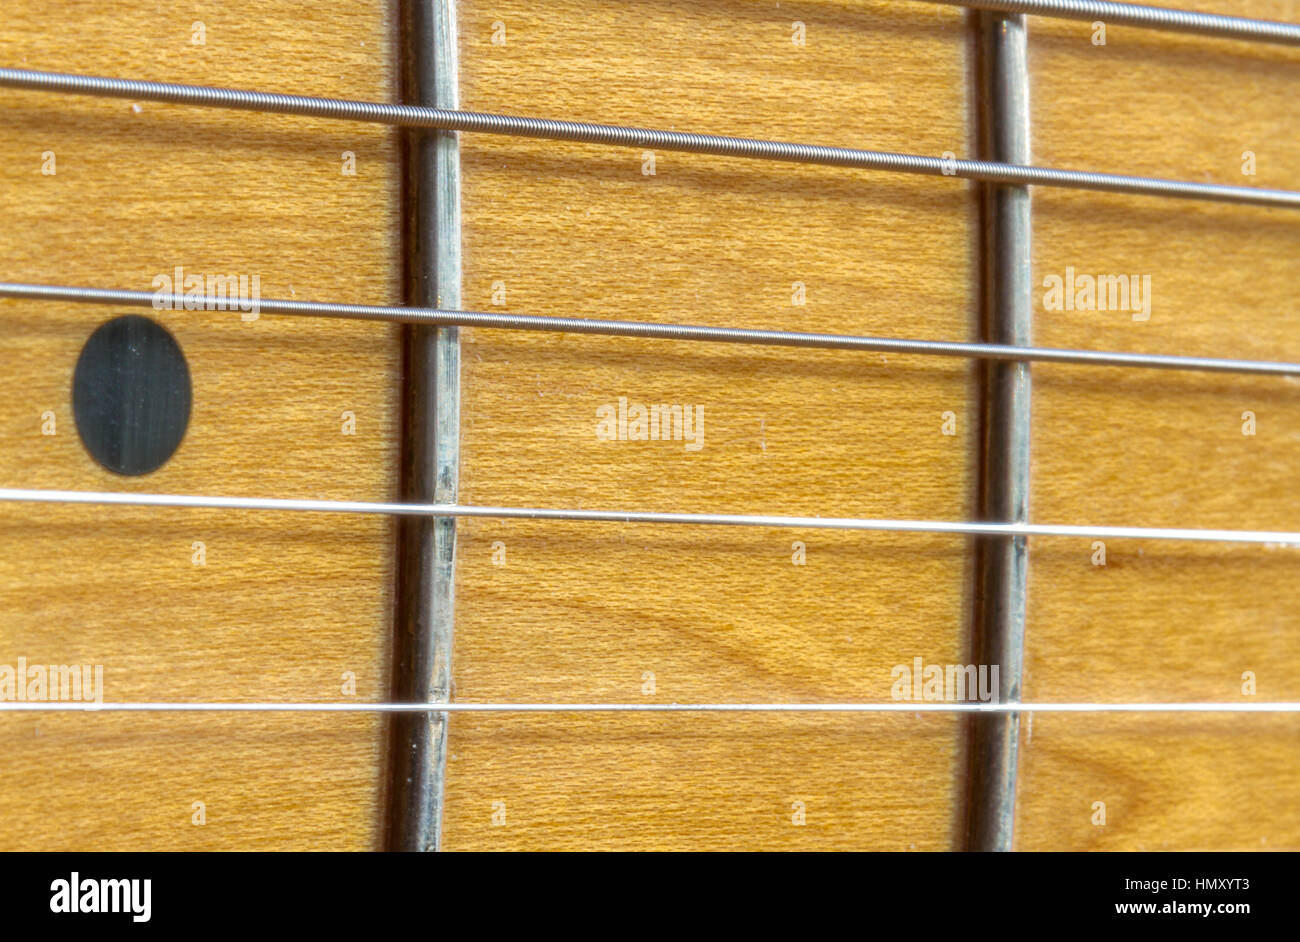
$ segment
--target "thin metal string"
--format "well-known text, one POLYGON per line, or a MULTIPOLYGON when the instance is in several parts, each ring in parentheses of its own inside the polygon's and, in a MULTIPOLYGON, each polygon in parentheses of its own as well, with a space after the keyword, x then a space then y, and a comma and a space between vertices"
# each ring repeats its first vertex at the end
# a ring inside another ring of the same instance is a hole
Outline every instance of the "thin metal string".
POLYGON ((1300 25, 1232 16, 1101 0, 923 0, 933 3, 1008 13, 1018 13, 1070 19, 1094 21, 1168 31, 1189 33, 1261 43, 1300 45, 1300 25))
POLYGON ((400 713, 421 712, 460 713, 1025 713, 1300 713, 1300 702, 1171 702, 1157 703, 1021 702, 994 703, 954 701, 924 702, 793 703, 695 703, 691 704, 613 703, 491 703, 454 701, 425 703, 255 702, 156 702, 2 701, 0 712, 195 712, 400 713))
POLYGON ((1015 185, 1032 185, 1300 209, 1300 192, 1031 166, 716 135, 360 101, 0 67, 0 86, 11 88, 378 123, 389 125, 640 148, 966 179, 1015 185))
MULTIPOLYGON (((817 333, 693 325, 459 311, 426 308, 264 299, 258 301, 259 313, 358 320, 644 338, 983 359, 1259 375, 1300 376, 1300 363, 1161 354, 1150 354, 817 333)), ((229 298, 161 295, 142 291, 0 282, 0 298, 99 304, 152 309, 157 301, 174 309, 234 310, 234 302, 229 298)))
MULTIPOLYGON (((40 73, 0 68, 0 85, 396 124, 628 146, 959 177, 1003 183, 1045 185, 1289 207, 1300 205, 1297 193, 969 161, 948 161, 907 155, 555 121, 184 86, 44 74, 49 81, 34 80, 40 73)), ((910 712, 981 713, 1034 712, 1300 712, 1300 703, 1108 703, 602 704, 366 703, 3 703, 0 711, 153 712, 779 712, 820 713, 910 712)), ((1013 359, 1296 375, 1297 364, 1025 348, 991 349, 996 346, 627 323, 452 313, 466 319, 435 321, 467 325, 806 346, 1013 359)), ((1101 528, 863 520, 526 510, 517 508, 417 507, 356 502, 276 501, 255 500, 257 509, 304 509, 391 513, 448 511, 463 516, 518 516, 572 519, 731 524, 925 530, 941 532, 1135 536, 1175 539, 1226 539, 1242 542, 1296 542, 1300 534, 1235 531, 1178 531, 1149 528, 1101 528)), ((982 9, 1084 19, 1264 42, 1300 44, 1300 26, 1193 12, 1087 0, 928 0, 982 9)), ((79 494, 69 502, 152 503, 159 497, 168 506, 233 506, 228 498, 190 498, 168 495, 79 494)), ((416 322, 425 319, 409 308, 397 316, 342 313, 343 305, 332 311, 282 310, 277 312, 416 322)), ((57 492, 4 491, 0 500, 52 499, 57 492)), ((100 303, 136 303, 104 296, 100 303)))
POLYGON ((1218 542, 1300 546, 1300 532, 1127 526, 904 520, 807 516, 625 511, 371 502, 360 501, 76 491, 72 490, 0 488, 0 502, 132 506, 396 515, 425 515, 464 518, 516 519, 655 524, 660 525, 747 526, 754 527, 1015 536, 1048 536, 1218 542))

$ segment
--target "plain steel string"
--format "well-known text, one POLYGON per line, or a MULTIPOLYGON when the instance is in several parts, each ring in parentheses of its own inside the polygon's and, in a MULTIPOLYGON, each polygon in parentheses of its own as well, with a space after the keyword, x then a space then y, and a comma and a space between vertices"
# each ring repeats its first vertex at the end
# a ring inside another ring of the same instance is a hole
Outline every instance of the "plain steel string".
MULTIPOLYGON (((488 313, 421 308, 264 299, 258 302, 260 313, 393 322, 677 340, 973 358, 1259 375, 1300 376, 1300 363, 1157 354, 1148 354, 893 338, 692 325, 488 313)), ((155 301, 170 303, 176 311, 190 305, 212 311, 233 306, 231 298, 166 296, 140 291, 0 282, 0 298, 103 304, 142 308, 154 307, 155 301)))
POLYGON ((1024 702, 991 703, 958 701, 944 702, 774 703, 705 703, 683 704, 603 703, 494 703, 450 701, 425 703, 257 702, 146 702, 0 701, 0 712, 257 712, 342 713, 457 712, 464 713, 934 713, 1130 713, 1300 713, 1300 702, 1161 702, 1150 703, 1024 702))
MULTIPOLYGON (((152 710, 235 711, 259 710, 328 712, 381 711, 531 712, 548 711, 587 712, 595 711, 704 712, 730 711, 835 712, 996 712, 1003 711, 1056 712, 1144 711, 1153 712, 1296 712, 1300 704, 1290 703, 1232 704, 1212 703, 1152 704, 818 704, 729 704, 663 705, 623 704, 218 704, 139 704, 2 704, 0 708, 17 709, 152 710)), ((961 3, 951 0, 929 1, 994 10, 1085 19, 1101 19, 1116 23, 1266 42, 1300 44, 1300 28, 1294 25, 1126 4, 1080 0, 983 0, 961 3)), ((934 172, 917 168, 914 172, 934 172)), ((631 146, 644 146, 638 140, 631 146)))
POLYGON ((1094 21, 1166 31, 1188 33, 1261 43, 1300 45, 1300 25, 1217 14, 1101 0, 922 0, 926 2, 1006 13, 1017 13, 1078 20, 1094 21))
POLYGON ((301 512, 450 516, 472 518, 550 520, 668 525, 743 526, 778 528, 1016 536, 1050 536, 1218 542, 1300 546, 1300 532, 1193 528, 907 520, 865 518, 708 513, 624 511, 437 504, 391 503, 363 501, 77 491, 73 490, 0 488, 0 502, 164 507, 198 509, 226 509, 301 512))
POLYGON ((359 101, 0 67, 0 86, 23 89, 379 123, 395 126, 480 133, 694 153, 968 179, 1006 184, 1045 186, 1300 209, 1300 192, 1029 166, 716 135, 359 101))

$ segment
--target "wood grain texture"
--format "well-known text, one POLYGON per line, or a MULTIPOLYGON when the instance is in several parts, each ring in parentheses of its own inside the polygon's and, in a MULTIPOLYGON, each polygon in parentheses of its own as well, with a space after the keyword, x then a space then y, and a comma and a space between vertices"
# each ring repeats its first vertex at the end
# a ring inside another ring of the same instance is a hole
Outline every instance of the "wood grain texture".
MULTIPOLYGON (((969 575, 962 541, 795 532, 468 522, 460 529, 455 694, 466 700, 795 701, 889 697, 892 665, 964 659, 969 575), (794 540, 806 544, 807 565, 792 565, 794 540), (493 565, 493 544, 504 546, 505 565, 493 565)), ((963 362, 465 331, 463 357, 462 497, 466 502, 575 507, 955 518, 965 516, 973 493, 972 376, 963 362), (703 406, 704 444, 692 453, 681 442, 597 440, 597 409, 619 401, 703 406), (944 411, 956 413, 958 435, 940 434, 944 411)), ((478 137, 463 137, 465 306, 518 312, 934 337, 968 337, 974 328, 975 204, 968 185, 662 153, 647 176, 643 152, 478 137), (804 286, 806 305, 792 305, 796 282, 804 286)), ((954 844, 961 788, 961 725, 950 717, 767 718, 652 715, 571 719, 453 718, 447 779, 446 845, 451 848, 945 848, 954 844), (794 826, 794 802, 803 802, 807 824, 794 826), (504 803, 506 825, 493 825, 495 803, 504 803)), ((967 38, 962 12, 894 3, 498 3, 460 4, 462 107, 897 150, 968 151, 967 38), (806 46, 792 43, 794 22, 805 24, 806 46)))
MULTIPOLYGON (((1025 697, 1032 700, 1242 700, 1243 672, 1257 675, 1257 700, 1300 698, 1300 557, 1295 548, 1120 542, 1106 545, 1106 566, 1093 566, 1091 540, 1039 540, 1031 545, 1025 697)), ((1300 461, 1300 403, 1292 380, 1035 367, 1032 516, 1040 521, 1282 529, 1300 528, 1294 485, 1300 461), (1243 412, 1256 414, 1256 435, 1243 435, 1243 412)), ((1294 213, 1039 190, 1035 192, 1035 341, 1048 345, 1286 360, 1300 358, 1296 280, 1300 272, 1300 228, 1294 213), (1150 320, 1134 322, 1131 311, 1045 311, 1042 279, 1070 266, 1080 273, 1150 275, 1150 320)), ((1089 24, 1030 20, 1034 157, 1040 163, 1236 184, 1300 189, 1300 117, 1293 106, 1300 76, 1300 54, 1293 50, 1110 28, 1104 48, 1092 45, 1089 24), (1244 151, 1256 154, 1256 176, 1242 175, 1244 151)), ((1039 717, 1023 727, 1017 846, 1024 848, 1234 849, 1299 847, 1300 727, 1292 719, 1257 716, 1162 718, 1039 717), (1094 801, 1108 806, 1105 827, 1092 824, 1094 801)), ((1297 21, 1300 8, 1294 1, 1233 4, 1233 14, 1297 21)), ((1224 10, 1220 3, 1187 3, 1188 8, 1224 10)))
MULTIPOLYGON (((893 665, 969 661, 970 544, 945 537, 475 520, 459 529, 454 686, 460 700, 674 701, 888 699, 893 665)), ((973 370, 957 361, 463 330, 462 501, 481 504, 967 519, 974 508, 977 401, 973 370), (704 407, 703 442, 598 440, 597 409, 619 401, 704 407)), ((650 176, 643 152, 464 135, 464 306, 477 309, 973 340, 978 320, 976 191, 969 183, 658 153, 650 176)), ((147 288, 159 272, 259 273, 264 297, 397 301, 397 152, 386 128, 3 91, 6 132, 0 139, 0 252, 4 279, 147 288), (340 174, 342 152, 356 154, 357 176, 340 174), (56 152, 57 175, 41 175, 43 152, 56 152)), ((387 695, 393 539, 388 522, 360 517, 0 507, 0 663, 102 663, 110 699, 340 700, 342 674, 355 672, 359 700, 387 695), (193 541, 205 542, 207 566, 192 565, 193 541)), ((451 725, 444 828, 447 848, 948 848, 959 846, 966 726, 950 716, 455 716, 451 725)), ((900 0, 517 2, 466 0, 459 5, 462 104, 468 108, 937 154, 973 152, 969 31, 963 10, 900 0)), ((114 478, 85 456, 70 414, 71 369, 86 335, 117 310, 0 301, 0 478, 7 486, 376 499, 396 494, 398 335, 383 326, 161 311, 188 356, 196 398, 189 433, 173 461, 144 479, 114 478), (341 435, 342 412, 355 412, 358 435, 341 435), (41 435, 43 412, 55 412, 57 435, 41 435)), ((97 716, 0 716, 0 848, 376 848, 380 838, 386 728, 378 717, 97 716), (192 801, 206 802, 207 825, 192 825, 192 801)), ((1026 699, 1239 699, 1242 671, 1256 671, 1260 699, 1300 697, 1295 549, 1112 543, 1100 568, 1087 540, 1032 543, 1026 699)), ((1033 517, 1039 521, 1300 528, 1291 471, 1300 457, 1300 417, 1289 381, 1035 367, 1033 517), (1257 414, 1257 435, 1240 434, 1245 410, 1257 414)), ((1030 20, 1034 154, 1038 163, 1300 189, 1295 52, 1113 28, 1098 48, 1087 23, 1030 20), (1241 176, 1242 151, 1256 153, 1258 176, 1241 176)), ((1299 728, 1291 718, 1038 716, 1023 722, 1016 846, 1023 848, 1300 847, 1299 728), (1107 803, 1106 826, 1092 825, 1093 801, 1107 803)), ((1295 359, 1299 230, 1288 213, 1036 189, 1034 273, 1151 274, 1152 313, 1036 311, 1035 340, 1045 345, 1295 359)), ((393 4, 355 1, 319 9, 273 0, 197 4, 182 13, 88 0, 57 6, 10 2, 0 32, 9 65, 385 100, 393 99, 393 4), (193 21, 205 23, 207 46, 190 45, 193 21)), ((1252 0, 1232 12, 1300 21, 1296 2, 1252 0)))
MULTIPOLYGON (((398 301, 395 148, 387 128, 4 91, 5 134, 0 135, 0 266, 9 280, 151 289, 158 273, 258 274, 263 297, 398 301), (343 151, 357 155, 356 177, 341 175, 343 151), (46 151, 55 152, 55 176, 40 172, 46 151)), ((387 521, 373 518, 4 505, 0 512, 0 664, 103 664, 106 698, 121 700, 342 700, 343 672, 355 673, 358 698, 382 699, 388 685, 393 534, 387 521), (206 545, 206 566, 192 565, 195 540, 206 545)), ((397 339, 391 327, 264 317, 248 324, 227 312, 157 312, 187 355, 195 395, 190 427, 176 456, 158 472, 139 478, 120 478, 96 466, 79 443, 70 405, 71 371, 86 336, 118 309, 2 301, 0 307, 0 477, 8 486, 366 499, 391 495, 395 488, 397 339), (356 413, 357 435, 341 435, 344 411, 356 413), (56 414, 56 435, 41 435, 45 411, 56 414)), ((363 848, 377 846, 382 803, 384 724, 380 718, 6 715, 0 726, 0 848, 363 848), (191 824, 194 801, 206 803, 207 825, 191 824)), ((170 12, 164 4, 7 4, 0 34, 8 65, 382 99, 391 97, 389 10, 363 3, 315 9, 288 2, 200 4, 170 12), (206 25, 206 46, 191 46, 192 22, 206 25)))

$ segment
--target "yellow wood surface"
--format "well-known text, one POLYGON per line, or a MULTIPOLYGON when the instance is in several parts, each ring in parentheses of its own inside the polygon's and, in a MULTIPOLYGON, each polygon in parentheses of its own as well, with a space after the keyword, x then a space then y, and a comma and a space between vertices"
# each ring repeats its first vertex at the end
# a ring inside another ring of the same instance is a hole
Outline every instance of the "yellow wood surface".
MULTIPOLYGON (((1031 700, 1242 700, 1243 673, 1254 672, 1258 700, 1300 699, 1300 552, 1293 548, 1111 541, 1105 567, 1093 566, 1091 540, 1031 541, 1025 697, 1031 700)), ((1300 399, 1291 380, 1035 366, 1031 516, 1040 521, 1293 530, 1300 528, 1296 483, 1300 460, 1300 399), (1243 412, 1256 414, 1256 435, 1243 435, 1243 412)), ((1300 221, 1290 212, 1041 190, 1034 192, 1035 341, 1046 345, 1283 360, 1300 359, 1300 221), (1044 310, 1042 280, 1070 265, 1080 272, 1151 276, 1150 318, 1134 322, 1132 312, 1044 310)), ((1034 159, 1042 164, 1291 189, 1300 188, 1299 51, 1110 28, 1105 48, 1092 45, 1090 24, 1029 20, 1034 159), (1244 151, 1256 154, 1256 176, 1242 175, 1244 151)), ((1040 716, 1023 725, 1017 839, 1021 848, 1271 849, 1300 847, 1300 722, 1260 716, 1155 717, 1040 716), (1093 824, 1093 803, 1106 802, 1106 825, 1093 824)), ((1231 12, 1296 22, 1300 5, 1284 1, 1234 4, 1231 12)), ((1224 5, 1201 2, 1187 7, 1226 12, 1224 5)))
MULTIPOLYGON (((971 546, 948 537, 464 521, 458 549, 454 694, 462 700, 788 701, 888 699, 893 665, 969 661, 971 546)), ((463 330, 461 497, 464 503, 964 519, 974 512, 977 401, 974 371, 964 362, 463 330), (597 409, 620 400, 704 407, 703 444, 598 440, 597 409)), ((650 176, 641 151, 463 136, 465 308, 955 339, 976 337, 977 191, 967 183, 658 153, 650 176)), ((386 128, 3 91, 6 132, 0 139, 0 255, 4 279, 141 288, 171 269, 261 274, 263 296, 396 302, 398 261, 396 139, 386 128), (356 177, 340 173, 344 150, 356 154, 356 177)), ((103 663, 109 700, 341 699, 342 674, 355 673, 357 700, 387 696, 393 531, 379 518, 8 506, 0 507, 0 663, 103 663), (191 565, 193 541, 206 543, 207 566, 191 565)), ((444 844, 450 848, 948 848, 960 845, 965 725, 949 716, 454 716, 448 758, 444 844)), ((973 152, 970 32, 962 10, 911 2, 467 3, 459 4, 462 107, 934 154, 973 152)), ((0 481, 11 486, 368 499, 396 496, 397 331, 378 325, 182 312, 157 314, 186 350, 196 393, 189 435, 168 466, 137 480, 100 471, 81 448, 70 413, 70 372, 86 335, 116 310, 0 301, 0 481), (341 435, 343 411, 356 413, 357 435, 341 435), (45 410, 57 415, 57 435, 40 434, 45 410)), ((377 848, 387 742, 377 717, 0 716, 0 848, 377 848)), ((1210 699, 1239 697, 1242 671, 1257 671, 1260 698, 1295 699, 1295 550, 1112 543, 1105 569, 1091 565, 1088 541, 1045 540, 1032 545, 1027 699, 1210 699)), ((1033 516, 1039 521, 1297 527, 1289 473, 1300 441, 1290 382, 1081 371, 1035 368, 1033 516), (1239 434, 1245 409, 1258 413, 1258 435, 1239 434)), ((1031 20, 1035 160, 1048 164, 1298 188, 1293 53, 1117 29, 1095 48, 1088 25, 1031 20), (1257 152, 1258 177, 1241 178, 1241 150, 1257 152)), ((1023 725, 1018 847, 1276 847, 1300 844, 1296 804, 1297 725, 1289 719, 1038 717, 1023 725), (1091 825, 1093 801, 1107 802, 1107 825, 1091 825)), ((1036 339, 1044 344, 1295 359, 1297 225, 1288 213, 1035 190, 1035 271, 1152 274, 1153 315, 1036 311, 1036 339)), ((393 5, 239 1, 178 13, 120 3, 16 4, 0 25, 5 64, 390 101, 393 97, 393 5), (190 45, 195 19, 206 25, 206 46, 190 45)), ((1242 13, 1300 20, 1294 4, 1252 2, 1242 13)))
MULTIPOLYGON (((836 515, 962 517, 973 492, 973 376, 962 362, 467 331, 463 352, 462 498, 469 503, 836 515), (706 427, 699 452, 676 442, 597 440, 596 410, 623 397, 632 402, 702 405, 706 427), (941 435, 942 412, 956 412, 959 435, 941 435)), ((964 656, 968 573, 962 541, 800 532, 472 522, 460 531, 455 694, 469 700, 753 701, 888 698, 892 667, 919 655, 946 663, 964 656), (793 565, 793 540, 806 544, 807 564, 793 565), (504 543, 505 565, 493 566, 492 543, 504 543)), ((463 139, 465 306, 492 310, 494 282, 505 288, 505 310, 858 333, 967 337, 974 327, 975 205, 965 185, 661 153, 649 177, 642 152, 475 137, 463 139), (792 305, 795 282, 804 284, 806 304, 792 305)), ((452 724, 446 798, 446 847, 841 848, 938 849, 955 843, 960 790, 960 724, 951 717, 457 717, 452 724), (495 803, 504 803, 506 825, 493 825, 495 803)), ((460 4, 462 107, 938 154, 968 150, 967 37, 961 11, 894 4, 466 3, 460 4), (792 43, 794 21, 806 25, 806 46, 792 43), (505 24, 505 45, 493 45, 494 22, 505 24)))
MULTIPOLYGON (((174 272, 259 274, 263 296, 398 302, 395 140, 387 128, 6 91, 0 94, 0 259, 8 280, 152 289, 154 275, 174 272), (341 174, 344 150, 357 155, 356 177, 341 174), (40 173, 45 151, 55 152, 55 176, 40 173)), ((0 664, 103 664, 106 700, 342 700, 343 672, 354 672, 358 698, 382 699, 388 686, 393 528, 380 518, 133 509, 0 507, 0 664), (194 541, 206 546, 206 566, 192 565, 194 541)), ((119 309, 2 301, 0 316, 0 477, 6 485, 101 490, 350 498, 388 497, 395 487, 398 332, 388 326, 264 317, 249 323, 228 312, 158 312, 187 355, 195 398, 188 433, 174 458, 154 474, 129 480, 100 469, 82 449, 71 411, 71 372, 86 336, 119 309), (344 411, 356 413, 357 435, 342 436, 344 411), (56 415, 56 435, 40 434, 45 411, 56 415)), ((379 842, 386 725, 378 717, 50 715, 0 716, 0 846, 11 849, 236 848, 368 848, 379 842), (205 802, 206 825, 193 825, 195 801, 205 802)), ((212 4, 182 12, 163 5, 7 3, 0 27, 0 58, 14 66, 384 99, 392 97, 391 18, 385 8, 361 4, 316 9, 289 2, 212 4), (206 46, 190 45, 195 20, 206 25, 206 46)))

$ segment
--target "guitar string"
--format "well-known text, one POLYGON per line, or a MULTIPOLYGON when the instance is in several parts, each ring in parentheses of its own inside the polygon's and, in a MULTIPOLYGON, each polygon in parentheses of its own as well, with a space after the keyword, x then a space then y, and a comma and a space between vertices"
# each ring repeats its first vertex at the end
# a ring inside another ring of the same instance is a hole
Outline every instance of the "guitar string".
POLYGON ((1233 529, 1169 528, 1122 525, 1072 525, 962 521, 941 521, 777 515, 626 511, 379 502, 365 501, 80 491, 75 490, 0 488, 0 502, 273 511, 503 519, 549 520, 662 525, 747 526, 772 528, 955 534, 960 535, 1029 536, 1215 542, 1300 547, 1300 532, 1233 529))
MULTIPOLYGON (((31 709, 129 710, 214 711, 300 711, 323 712, 355 711, 520 712, 623 712, 627 711, 674 712, 762 711, 805 712, 1098 712, 1102 711, 1193 712, 1297 712, 1300 703, 1267 703, 1063 704, 955 704, 696 704, 690 705, 602 704, 352 704, 286 703, 200 704, 195 703, 35 704, 1 703, 0 708, 7 711, 31 709)), ((721 138, 708 135, 686 135, 565 122, 552 122, 458 113, 472 123, 476 118, 495 127, 447 127, 454 130, 479 130, 634 146, 658 146, 668 149, 686 149, 697 152, 782 159, 934 174, 934 158, 911 158, 915 162, 907 165, 908 156, 857 152, 864 164, 852 163, 854 152, 840 149, 721 138), (617 140, 619 131, 628 133, 631 139, 617 140), (818 156, 833 158, 819 161, 818 156)), ((1294 25, 1125 4, 1063 0, 1023 0, 1019 2, 930 0, 936 2, 1009 12, 1019 12, 1075 18, 1098 18, 1117 23, 1270 42, 1300 43, 1300 28, 1294 25)), ((1294 207, 1299 194, 1234 187, 1219 187, 1139 178, 963 161, 956 161, 947 174, 943 165, 938 168, 941 174, 1008 183, 1032 183, 1161 195, 1173 195, 1294 207), (1035 171, 1039 180, 1024 175, 1035 171)), ((1205 360, 1201 358, 1159 357, 1163 361, 1179 360, 1203 363, 1198 366, 1153 362, 1158 358, 1144 357, 1145 362, 1116 363, 1112 360, 1083 360, 1091 351, 1050 351, 1027 349, 1011 352, 987 348, 978 354, 990 358, 1019 359, 1046 359, 1045 353, 1064 362, 1104 362, 1110 365, 1142 365, 1172 368, 1292 373, 1292 364, 1253 364, 1249 361, 1205 360), (1243 365, 1266 368, 1242 370, 1243 365)), ((805 345, 821 345, 818 340, 846 340, 881 344, 876 346, 846 345, 850 348, 898 351, 898 344, 925 345, 928 349, 911 349, 906 352, 940 352, 932 342, 888 341, 881 338, 826 337, 808 337, 805 345)), ((751 523, 762 520, 793 520, 799 518, 741 518, 736 515, 688 515, 701 522, 751 523)), ((633 517, 646 522, 680 522, 685 515, 635 515, 616 515, 631 522, 633 517)), ((610 327, 631 329, 662 326, 587 322, 588 332, 611 332, 610 327)), ((698 336, 689 339, 726 339, 738 342, 804 344, 788 334, 783 342, 775 337, 765 340, 698 336)), ((995 531, 966 529, 958 532, 1008 532, 1013 528, 1047 533, 1041 525, 976 525, 999 528, 995 531)), ((1143 528, 1109 528, 1129 531, 1142 530, 1148 537, 1160 532, 1166 538, 1229 538, 1225 537, 1168 537, 1169 532, 1143 528)), ((975 348, 995 345, 963 345, 967 351, 945 350, 948 355, 976 355, 975 348)), ((119 97, 137 97, 124 88, 94 92, 119 97)), ((1246 531, 1180 531, 1184 533, 1233 533, 1235 539, 1249 535, 1246 531)), ((555 512, 511 510, 511 515, 521 514, 551 516, 555 512)), ((247 105, 209 100, 187 102, 242 107, 247 105)), ((169 88, 159 83, 128 83, 134 85, 152 84, 156 92, 169 93, 169 88)), ((605 512, 594 512, 597 516, 584 515, 584 519, 616 519, 605 512)), ((296 96, 269 96, 282 105, 296 96)), ((7 84, 4 73, 16 73, 22 70, 0 70, 0 84, 7 84)), ((453 508, 459 511, 480 511, 489 511, 493 508, 453 508)), ((565 329, 520 326, 515 324, 513 329, 565 329)), ((874 521, 880 523, 916 524, 920 522, 874 521)), ((807 525, 825 525, 832 522, 818 520, 807 525)), ((47 90, 87 91, 83 88, 52 89, 47 90)), ((680 330, 691 330, 677 325, 661 325, 680 330)), ((1273 534, 1269 536, 1293 537, 1297 534, 1273 534)), ((147 100, 179 100, 172 98, 152 99, 139 95, 147 100)), ((1064 528, 1054 528, 1054 532, 1063 535, 1064 528)), ((182 86, 170 86, 171 94, 182 86)), ((873 521, 841 521, 861 524, 873 521)), ((360 120, 383 120, 368 116, 360 120)), ((955 525, 943 525, 944 532, 955 525)), ((1292 542, 1271 539, 1267 542, 1292 542)), ((746 332, 756 334, 781 332, 746 332)), ((944 344, 948 349, 958 345, 944 344)))
POLYGON ((1284 701, 1260 702, 1201 701, 1197 702, 1034 702, 908 701, 833 703, 565 703, 507 703, 452 701, 421 703, 365 702, 214 702, 190 701, 167 702, 21 701, 0 701, 0 712, 202 712, 393 713, 429 712, 446 713, 903 713, 1300 713, 1300 702, 1284 701))
POLYGON ((1013 185, 1029 185, 1300 209, 1300 191, 1269 189, 972 160, 592 123, 234 89, 0 67, 0 87, 367 122, 403 127, 478 133, 692 153, 966 179, 1013 185))
MULTIPOLYGON (((262 299, 257 302, 260 314, 350 319, 372 321, 662 339, 967 358, 1258 375, 1300 376, 1300 363, 1293 362, 1036 347, 969 342, 895 338, 694 325, 492 313, 424 308, 262 299)), ((234 310, 238 303, 229 297, 166 295, 142 291, 0 282, 0 298, 69 302, 173 310, 234 310)))
POLYGON ((1018 13, 1078 20, 1101 21, 1111 25, 1125 25, 1167 31, 1180 32, 1265 43, 1300 45, 1300 25, 1288 23, 1224 15, 1101 0, 921 0, 926 2, 1006 13, 1018 13))

